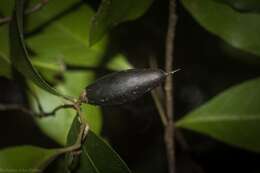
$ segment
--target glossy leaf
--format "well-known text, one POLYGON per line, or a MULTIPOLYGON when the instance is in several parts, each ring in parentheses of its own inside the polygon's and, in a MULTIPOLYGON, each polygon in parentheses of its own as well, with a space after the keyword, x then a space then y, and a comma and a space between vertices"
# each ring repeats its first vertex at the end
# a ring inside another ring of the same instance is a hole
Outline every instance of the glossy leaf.
MULTIPOLYGON (((71 65, 77 66, 94 67, 98 66, 102 61, 102 59, 106 50, 107 41, 105 39, 98 44, 93 47, 89 48, 88 42, 89 34, 89 26, 90 20, 93 15, 93 11, 90 7, 85 4, 81 4, 76 8, 64 14, 60 14, 60 18, 55 18, 52 22, 43 27, 41 31, 42 31, 27 40, 28 45, 32 48, 37 55, 37 58, 47 57, 51 60, 56 61, 61 61, 66 64, 71 65)), ((54 7, 56 8, 63 4, 63 1, 57 0, 53 0, 37 16, 30 16, 28 24, 29 28, 36 25, 41 21, 45 21, 46 16, 49 16, 52 11, 54 7)), ((70 1, 75 3, 75 0, 66 0, 66 2, 70 1)))
MULTIPOLYGON (((127 166, 119 156, 104 140, 99 137, 93 132, 90 130, 87 135, 82 147, 82 152, 80 156, 76 159, 69 163, 69 164, 73 163, 77 166, 72 168, 70 164, 70 169, 73 169, 73 172, 79 173, 83 172, 94 173, 130 173, 130 171, 127 166)), ((79 131, 79 127, 80 125, 78 121, 78 118, 75 118, 72 125, 68 138, 68 145, 71 145, 76 139, 79 131)), ((67 154, 67 160, 69 156, 67 154)))
POLYGON ((26 173, 37 172, 41 172, 48 164, 51 161, 59 154, 59 150, 53 149, 46 149, 38 147, 32 146, 18 146, 16 147, 12 147, 0 150, 0 171, 3 172, 22 172, 26 173))
POLYGON ((40 87, 48 92, 61 97, 68 99, 68 97, 63 95, 58 92, 47 83, 41 76, 33 66, 30 61, 24 42, 23 29, 23 22, 24 4, 24 0, 16 0, 15 9, 16 9, 14 15, 13 19, 10 23, 10 37, 11 61, 15 68, 27 78, 31 80, 40 87))
MULTIPOLYGON (((76 113, 74 110, 68 109, 64 109, 57 112, 55 116, 53 116, 42 118, 37 118, 36 121, 38 125, 44 133, 60 144, 65 146, 66 142, 68 133, 76 113)), ((85 71, 83 72, 66 72, 64 80, 65 82, 58 85, 57 89, 62 92, 73 96, 77 98, 84 89, 95 77, 94 73, 85 71)), ((101 111, 99 107, 87 105, 82 106, 82 110, 92 130, 93 130, 97 133, 100 133, 102 126, 102 122, 101 111)), ((63 99, 53 96, 42 90, 34 86, 32 86, 33 91, 36 93, 38 97, 45 112, 48 112, 52 110, 56 107, 65 103, 63 99)), ((35 111, 37 111, 37 104, 34 98, 31 98, 31 103, 35 111)))
POLYGON ((257 55, 260 55, 260 43, 259 39, 260 33, 259 35, 260 21, 260 14, 248 13, 241 13, 233 9, 227 5, 222 3, 217 2, 213 0, 183 0, 181 1, 184 6, 199 23, 206 29, 224 40, 236 48, 239 48, 257 55))
POLYGON ((150 6, 152 4, 153 0, 124 0, 123 2, 120 0, 103 0, 98 10, 98 11, 92 21, 91 25, 89 43, 90 41, 90 45, 92 45, 99 41, 108 31, 117 25, 121 23, 129 20, 133 20, 143 15, 147 10, 150 6))
POLYGON ((260 97, 257 96, 260 95, 260 78, 248 81, 241 84, 233 87, 225 91, 194 111, 190 113, 183 118, 177 122, 177 127, 187 128, 198 132, 203 133, 225 142, 237 146, 254 151, 260 152, 260 125, 259 127, 260 119, 260 106, 259 108, 260 97))
POLYGON ((255 12, 253 11, 259 12, 260 10, 260 1, 258 0, 215 0, 217 1, 228 4, 229 5, 233 8, 239 11, 244 12, 255 12))

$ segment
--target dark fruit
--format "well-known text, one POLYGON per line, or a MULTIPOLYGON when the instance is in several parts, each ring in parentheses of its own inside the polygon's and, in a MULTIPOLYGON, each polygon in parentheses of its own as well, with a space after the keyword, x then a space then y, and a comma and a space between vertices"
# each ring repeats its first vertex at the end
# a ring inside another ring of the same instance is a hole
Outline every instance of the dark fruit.
POLYGON ((167 73, 159 69, 132 69, 128 70, 122 71, 106 75, 98 80, 92 84, 86 87, 86 93, 85 91, 84 102, 95 105, 103 105, 101 106, 110 105, 118 105, 126 103, 134 100, 158 86, 164 81, 168 74, 173 74, 171 73, 167 73))

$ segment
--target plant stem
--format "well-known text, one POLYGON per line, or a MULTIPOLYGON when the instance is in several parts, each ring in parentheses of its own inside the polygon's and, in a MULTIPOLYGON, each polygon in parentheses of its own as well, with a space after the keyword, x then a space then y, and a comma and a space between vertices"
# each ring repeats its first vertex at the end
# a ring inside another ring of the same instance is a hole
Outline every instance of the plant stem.
POLYGON ((61 109, 69 108, 73 108, 73 105, 71 104, 63 104, 65 105, 61 105, 55 108, 50 112, 44 113, 43 111, 42 115, 45 116, 55 115, 57 111, 59 111, 61 109))
POLYGON ((66 104, 58 106, 55 108, 50 112, 42 112, 40 109, 40 113, 33 112, 33 111, 24 107, 20 105, 12 104, 0 104, 0 111, 6 111, 11 110, 16 111, 20 111, 22 112, 33 116, 42 117, 48 116, 55 115, 57 111, 61 110, 60 109, 69 108, 73 108, 75 107, 71 104, 66 104))
POLYGON ((154 89, 151 93, 152 95, 152 97, 155 103, 157 109, 160 116, 161 122, 162 120, 162 124, 164 125, 165 128, 167 126, 168 122, 167 118, 164 111, 164 108, 160 101, 158 94, 154 89))
MULTIPOLYGON (((40 0, 40 2, 35 5, 31 8, 25 11, 25 14, 28 15, 37 11, 41 9, 48 3, 48 0, 40 0)), ((7 17, 0 18, 0 25, 5 24, 11 21, 12 20, 12 16, 5 16, 7 17)))
MULTIPOLYGON (((160 91, 162 94, 162 88, 159 87, 151 91, 151 94, 156 107, 161 120, 163 125, 164 125, 165 128, 167 124, 167 120, 168 121, 166 116, 164 107, 161 101, 162 101, 161 97, 160 96, 160 91)), ((150 68, 158 68, 158 63, 154 56, 151 56, 149 59, 150 68)))
MULTIPOLYGON (((168 163, 168 172, 171 173, 175 173, 176 171, 175 156, 174 127, 174 114, 173 85, 173 79, 172 75, 169 75, 166 80, 165 86, 166 98, 166 115, 168 119, 168 121, 167 125, 165 129, 165 142, 167 151, 168 163)), ((165 63, 165 71, 169 73, 172 71, 173 67, 174 42, 176 25, 177 21, 176 10, 176 1, 174 0, 169 0, 169 10, 168 29, 166 39, 166 47, 165 54, 166 52, 165 63)))
POLYGON ((81 123, 80 130, 76 140, 74 144, 70 146, 60 149, 59 148, 60 153, 62 153, 71 152, 76 150, 80 148, 82 143, 82 141, 85 137, 85 135, 88 131, 89 130, 87 125, 86 127, 86 124, 82 123, 81 123))

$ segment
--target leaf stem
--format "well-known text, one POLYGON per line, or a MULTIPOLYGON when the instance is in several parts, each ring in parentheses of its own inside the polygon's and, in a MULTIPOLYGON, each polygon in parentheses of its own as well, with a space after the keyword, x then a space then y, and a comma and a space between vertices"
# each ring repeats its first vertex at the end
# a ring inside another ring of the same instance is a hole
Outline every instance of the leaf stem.
MULTIPOLYGON (((166 126, 168 121, 166 116, 164 108, 161 101, 162 101, 161 97, 160 92, 163 93, 163 92, 162 88, 158 87, 160 88, 157 88, 151 91, 151 94, 156 107, 158 112, 163 125, 164 125, 165 128, 166 126)), ((149 62, 150 68, 158 68, 158 63, 155 57, 153 56, 152 55, 149 59, 149 62)))
MULTIPOLYGON (((165 137, 164 135, 166 147, 168 160, 168 172, 171 173, 175 173, 176 171, 175 154, 175 145, 174 138, 175 140, 174 129, 174 103, 173 96, 174 98, 173 91, 173 79, 172 75, 169 75, 166 79, 165 87, 166 97, 166 102, 165 100, 166 106, 166 115, 168 119, 168 121, 167 125, 165 129, 165 137)), ((166 39, 165 60, 165 70, 167 73, 171 73, 173 68, 174 43, 176 26, 177 21, 176 8, 176 0, 169 0, 169 10, 168 27, 166 39)))
POLYGON ((43 112, 41 109, 39 113, 37 113, 20 105, 14 104, 0 104, 0 111, 9 111, 11 110, 16 111, 20 111, 27 114, 34 116, 41 117, 39 118, 43 117, 55 115, 57 111, 61 110, 59 109, 69 108, 73 108, 75 107, 71 104, 66 104, 55 107, 51 112, 43 112))
POLYGON ((158 95, 158 91, 157 93, 156 90, 152 90, 154 91, 151 91, 152 97, 155 103, 157 109, 160 116, 160 118, 164 127, 166 127, 168 122, 164 109, 163 105, 162 105, 158 95))
POLYGON ((81 123, 80 130, 80 131, 77 137, 76 141, 73 145, 63 148, 59 149, 60 153, 65 153, 74 151, 78 149, 80 149, 82 142, 82 141, 85 137, 85 135, 88 131, 89 130, 88 125, 87 127, 85 123, 81 123))
MULTIPOLYGON (((40 2, 36 4, 31 8, 25 11, 25 14, 28 15, 37 11, 38 11, 44 7, 48 2, 48 0, 40 0, 40 2)), ((2 25, 8 23, 12 20, 12 16, 8 16, 0 18, 0 25, 2 25)))

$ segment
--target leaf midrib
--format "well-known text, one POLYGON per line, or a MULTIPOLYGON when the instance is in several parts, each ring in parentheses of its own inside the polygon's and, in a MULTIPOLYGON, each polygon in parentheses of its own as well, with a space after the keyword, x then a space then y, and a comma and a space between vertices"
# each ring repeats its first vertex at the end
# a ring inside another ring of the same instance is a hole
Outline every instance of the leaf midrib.
POLYGON ((215 114, 215 116, 206 116, 208 117, 202 116, 207 114, 205 114, 200 114, 201 117, 190 117, 190 119, 184 119, 176 123, 178 124, 195 123, 200 123, 217 122, 230 122, 247 121, 259 120, 260 122, 260 115, 255 114, 243 116, 239 116, 239 117, 235 115, 225 114, 227 116, 223 116, 223 114, 222 113, 220 117, 219 115, 221 114, 215 114))
POLYGON ((94 162, 90 156, 89 157, 88 151, 87 153, 85 146, 83 149, 83 153, 86 155, 90 162, 92 166, 97 173, 101 173, 97 167, 95 166, 94 162))

